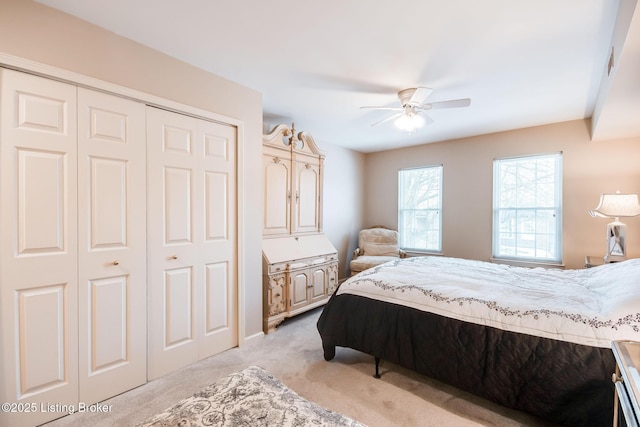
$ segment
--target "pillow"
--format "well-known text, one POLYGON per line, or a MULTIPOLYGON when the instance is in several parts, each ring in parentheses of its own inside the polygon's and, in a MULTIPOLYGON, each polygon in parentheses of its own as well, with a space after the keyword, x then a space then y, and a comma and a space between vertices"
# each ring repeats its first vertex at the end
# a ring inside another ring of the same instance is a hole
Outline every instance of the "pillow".
POLYGON ((399 248, 397 244, 377 244, 365 243, 363 249, 364 255, 371 256, 394 256, 399 257, 399 248))

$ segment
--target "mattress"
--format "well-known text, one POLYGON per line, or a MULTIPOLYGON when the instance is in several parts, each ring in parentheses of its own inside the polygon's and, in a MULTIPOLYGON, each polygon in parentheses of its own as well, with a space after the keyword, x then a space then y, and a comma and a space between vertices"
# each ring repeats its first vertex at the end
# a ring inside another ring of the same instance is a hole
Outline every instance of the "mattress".
POLYGON ((585 345, 610 348, 612 340, 640 340, 640 258, 587 269, 571 270, 518 267, 479 261, 445 257, 416 257, 396 260, 365 271, 345 281, 337 291, 337 295, 350 294, 406 306, 463 321, 497 328, 507 331, 527 334, 585 345))

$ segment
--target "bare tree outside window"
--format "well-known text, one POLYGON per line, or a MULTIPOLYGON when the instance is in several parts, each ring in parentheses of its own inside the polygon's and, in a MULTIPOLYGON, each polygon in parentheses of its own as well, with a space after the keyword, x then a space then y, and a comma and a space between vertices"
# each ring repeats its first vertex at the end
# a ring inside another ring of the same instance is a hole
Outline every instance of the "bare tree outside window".
POLYGON ((443 166, 433 166, 424 168, 404 169, 399 171, 399 209, 398 226, 400 245, 403 249, 420 251, 441 252, 441 239, 442 177, 443 166))
POLYGON ((543 261, 560 262, 562 257, 561 250, 561 187, 562 177, 561 170, 562 154, 550 154, 546 155, 494 160, 494 209, 493 232, 493 256, 497 258, 508 258, 543 261))

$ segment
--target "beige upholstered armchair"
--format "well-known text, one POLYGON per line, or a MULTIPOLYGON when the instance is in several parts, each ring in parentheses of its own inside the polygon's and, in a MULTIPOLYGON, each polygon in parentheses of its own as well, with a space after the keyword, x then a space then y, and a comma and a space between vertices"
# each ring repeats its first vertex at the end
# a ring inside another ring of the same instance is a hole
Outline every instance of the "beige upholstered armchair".
POLYGON ((377 226, 368 229, 364 229, 359 232, 359 247, 355 249, 353 258, 350 264, 351 276, 370 268, 395 259, 407 257, 406 253, 399 248, 398 241, 398 232, 381 226, 377 226))

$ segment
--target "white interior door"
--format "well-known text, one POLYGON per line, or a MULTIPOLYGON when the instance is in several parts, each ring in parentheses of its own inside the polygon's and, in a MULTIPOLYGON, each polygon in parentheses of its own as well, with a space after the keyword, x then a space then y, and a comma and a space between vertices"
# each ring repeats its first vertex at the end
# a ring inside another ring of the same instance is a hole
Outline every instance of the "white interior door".
POLYGON ((76 87, 22 73, 0 69, 0 148, 0 320, 1 348, 0 401, 33 404, 37 410, 22 413, 0 412, 0 425, 34 425, 66 414, 42 411, 40 404, 76 405, 78 401, 77 280, 76 95, 76 87))
POLYGON ((195 262, 198 255, 194 229, 195 211, 202 208, 195 203, 199 188, 195 188, 197 168, 196 160, 197 124, 192 118, 178 115, 164 110, 147 107, 148 215, 148 308, 149 342, 148 379, 153 379, 198 360, 195 305, 196 301, 195 286, 200 270, 195 262))
POLYGON ((146 383, 146 170, 145 105, 133 101, 85 89, 78 88, 78 190, 79 212, 78 216, 79 236, 79 384, 81 401, 93 403, 146 383))
POLYGON ((211 123, 159 109, 147 107, 148 217, 149 371, 150 380, 215 353, 237 345, 236 192, 236 138, 235 128, 211 123))
POLYGON ((237 146, 236 128, 232 126, 198 120, 198 136, 200 140, 202 157, 202 172, 198 172, 203 187, 201 193, 204 197, 202 209, 196 212, 199 253, 198 265, 203 269, 203 281, 197 284, 196 295, 201 295, 197 337, 199 342, 199 360, 238 345, 237 304, 237 203, 236 152, 237 146))

